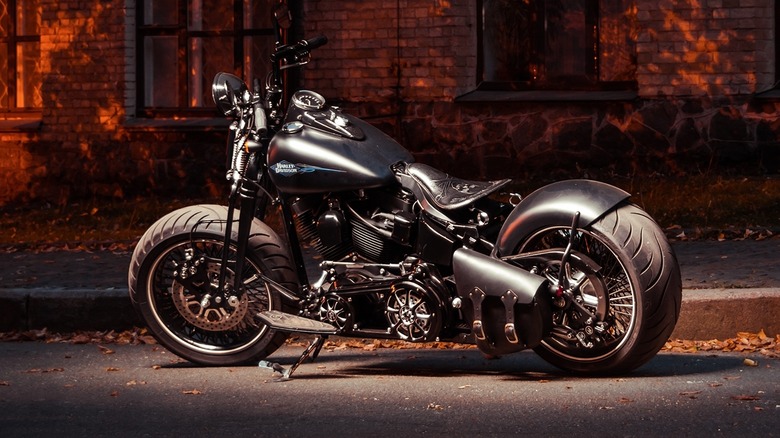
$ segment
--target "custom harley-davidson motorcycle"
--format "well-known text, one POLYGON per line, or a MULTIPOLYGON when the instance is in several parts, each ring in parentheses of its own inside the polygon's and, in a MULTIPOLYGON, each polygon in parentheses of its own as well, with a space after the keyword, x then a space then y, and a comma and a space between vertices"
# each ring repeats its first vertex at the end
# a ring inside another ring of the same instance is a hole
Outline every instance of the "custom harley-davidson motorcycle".
POLYGON ((135 248, 129 272, 129 290, 133 304, 157 340, 174 353, 192 362, 208 365, 256 363, 272 366, 287 378, 306 357, 316 357, 327 335, 405 340, 410 342, 443 341, 475 343, 484 353, 495 356, 531 348, 555 366, 576 373, 617 373, 630 371, 654 357, 670 335, 680 312, 681 288, 679 265, 662 231, 646 213, 628 201, 629 194, 608 184, 587 180, 561 181, 541 188, 527 196, 496 196, 510 180, 470 181, 456 178, 425 164, 416 163, 408 151, 374 127, 332 106, 319 94, 301 89, 293 94, 286 109, 282 106, 282 70, 308 63, 313 50, 327 42, 323 37, 282 45, 285 11, 276 20, 277 43, 263 93, 257 81, 251 91, 239 77, 220 72, 214 79, 212 93, 219 110, 233 119, 228 138, 228 179, 232 185, 226 205, 193 205, 170 213, 151 226, 135 248), (293 367, 286 369, 263 360, 281 346, 290 333, 314 333, 313 341, 293 367), (284 238, 263 222, 265 211, 281 211, 284 238), (311 279, 304 254, 314 250, 320 263, 311 279))

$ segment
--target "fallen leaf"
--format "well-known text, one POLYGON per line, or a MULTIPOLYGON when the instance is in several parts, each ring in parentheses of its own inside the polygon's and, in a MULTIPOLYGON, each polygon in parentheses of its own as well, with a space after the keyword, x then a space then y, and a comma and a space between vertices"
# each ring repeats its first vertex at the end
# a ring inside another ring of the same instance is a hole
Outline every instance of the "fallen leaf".
POLYGON ((735 400, 742 401, 755 401, 760 400, 760 396, 750 395, 738 395, 736 396, 732 396, 731 398, 735 400))
POLYGON ((195 389, 191 390, 184 390, 183 389, 182 394, 191 395, 200 395, 203 393, 199 390, 195 389))
POLYGON ((619 400, 620 403, 625 403, 623 404, 632 403, 634 402, 634 400, 626 397, 621 397, 619 400))
POLYGON ((758 362, 754 360, 749 358, 745 358, 743 361, 743 364, 747 366, 753 367, 757 367, 758 366, 758 362))
POLYGON ((702 391, 682 391, 684 392, 680 392, 679 395, 688 397, 692 399, 696 399, 699 394, 701 394, 702 391))
POLYGON ((26 371, 26 373, 46 373, 59 372, 63 372, 65 368, 51 368, 47 369, 31 369, 26 371))
POLYGON ((429 403, 426 409, 430 410, 441 411, 444 409, 441 405, 433 403, 429 403))
POLYGON ((110 394, 111 397, 117 397, 119 394, 119 392, 117 391, 112 391, 110 394))
POLYGON ((110 372, 116 372, 120 371, 120 369, 115 367, 109 367, 105 369, 107 370, 105 371, 110 372))
POLYGON ((100 350, 102 354, 108 355, 116 353, 115 352, 115 351, 107 347, 100 345, 98 345, 98 349, 100 350))
POLYGON ((0 381, 0 386, 10 386, 10 382, 6 381, 0 381))

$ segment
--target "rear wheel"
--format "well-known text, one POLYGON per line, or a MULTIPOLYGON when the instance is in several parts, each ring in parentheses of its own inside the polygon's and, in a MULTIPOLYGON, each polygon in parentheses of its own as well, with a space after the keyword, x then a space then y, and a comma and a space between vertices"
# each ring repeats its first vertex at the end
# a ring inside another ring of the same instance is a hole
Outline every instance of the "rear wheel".
MULTIPOLYGON (((572 256, 565 274, 566 282, 553 299, 553 330, 535 350, 544 359, 560 368, 577 373, 624 373, 642 365, 654 356, 668 339, 677 321, 681 299, 681 282, 678 262, 662 231, 648 215, 636 206, 625 204, 607 214, 586 229, 579 229, 575 232, 572 256)), ((538 230, 520 244, 519 253, 536 252, 533 268, 558 287, 562 254, 570 239, 570 225, 560 224, 538 230)))
POLYGON ((281 296, 262 279, 263 275, 293 290, 297 290, 297 282, 284 244, 274 232, 259 220, 254 221, 250 234, 245 266, 241 274, 242 292, 235 292, 231 287, 237 274, 230 269, 235 259, 235 243, 228 248, 228 268, 226 272, 226 287, 220 289, 219 281, 224 244, 224 229, 227 213, 226 207, 210 205, 196 205, 175 211, 158 220, 142 237, 134 252, 128 277, 130 294, 134 306, 158 342, 179 356, 193 362, 206 365, 234 365, 259 361, 273 352, 284 342, 286 335, 269 329, 255 316, 261 311, 282 308, 281 296))

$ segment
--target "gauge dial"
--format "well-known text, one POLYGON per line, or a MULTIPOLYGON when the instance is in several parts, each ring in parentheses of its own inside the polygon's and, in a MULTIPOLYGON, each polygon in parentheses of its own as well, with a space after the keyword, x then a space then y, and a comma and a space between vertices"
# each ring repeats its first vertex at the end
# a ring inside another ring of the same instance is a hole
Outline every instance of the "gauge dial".
POLYGON ((315 92, 307 90, 300 90, 293 94, 292 101, 295 106, 303 110, 322 110, 325 106, 325 100, 323 96, 315 92))

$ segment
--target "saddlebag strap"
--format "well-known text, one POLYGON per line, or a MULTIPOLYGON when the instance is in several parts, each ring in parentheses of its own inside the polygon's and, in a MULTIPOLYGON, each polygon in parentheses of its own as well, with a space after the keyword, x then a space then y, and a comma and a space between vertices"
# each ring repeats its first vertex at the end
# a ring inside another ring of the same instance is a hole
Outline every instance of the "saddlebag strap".
POLYGON ((472 330, 476 338, 481 341, 485 341, 486 337, 482 321, 482 302, 486 295, 484 292, 477 287, 475 287, 469 294, 469 298, 471 299, 473 306, 474 318, 473 316, 472 330))
POLYGON ((506 321, 504 329, 505 336, 510 343, 517 344, 519 343, 519 339, 517 335, 516 328, 514 323, 515 315, 515 306, 518 300, 518 296, 511 290, 507 290, 505 294, 500 297, 505 307, 506 321))

